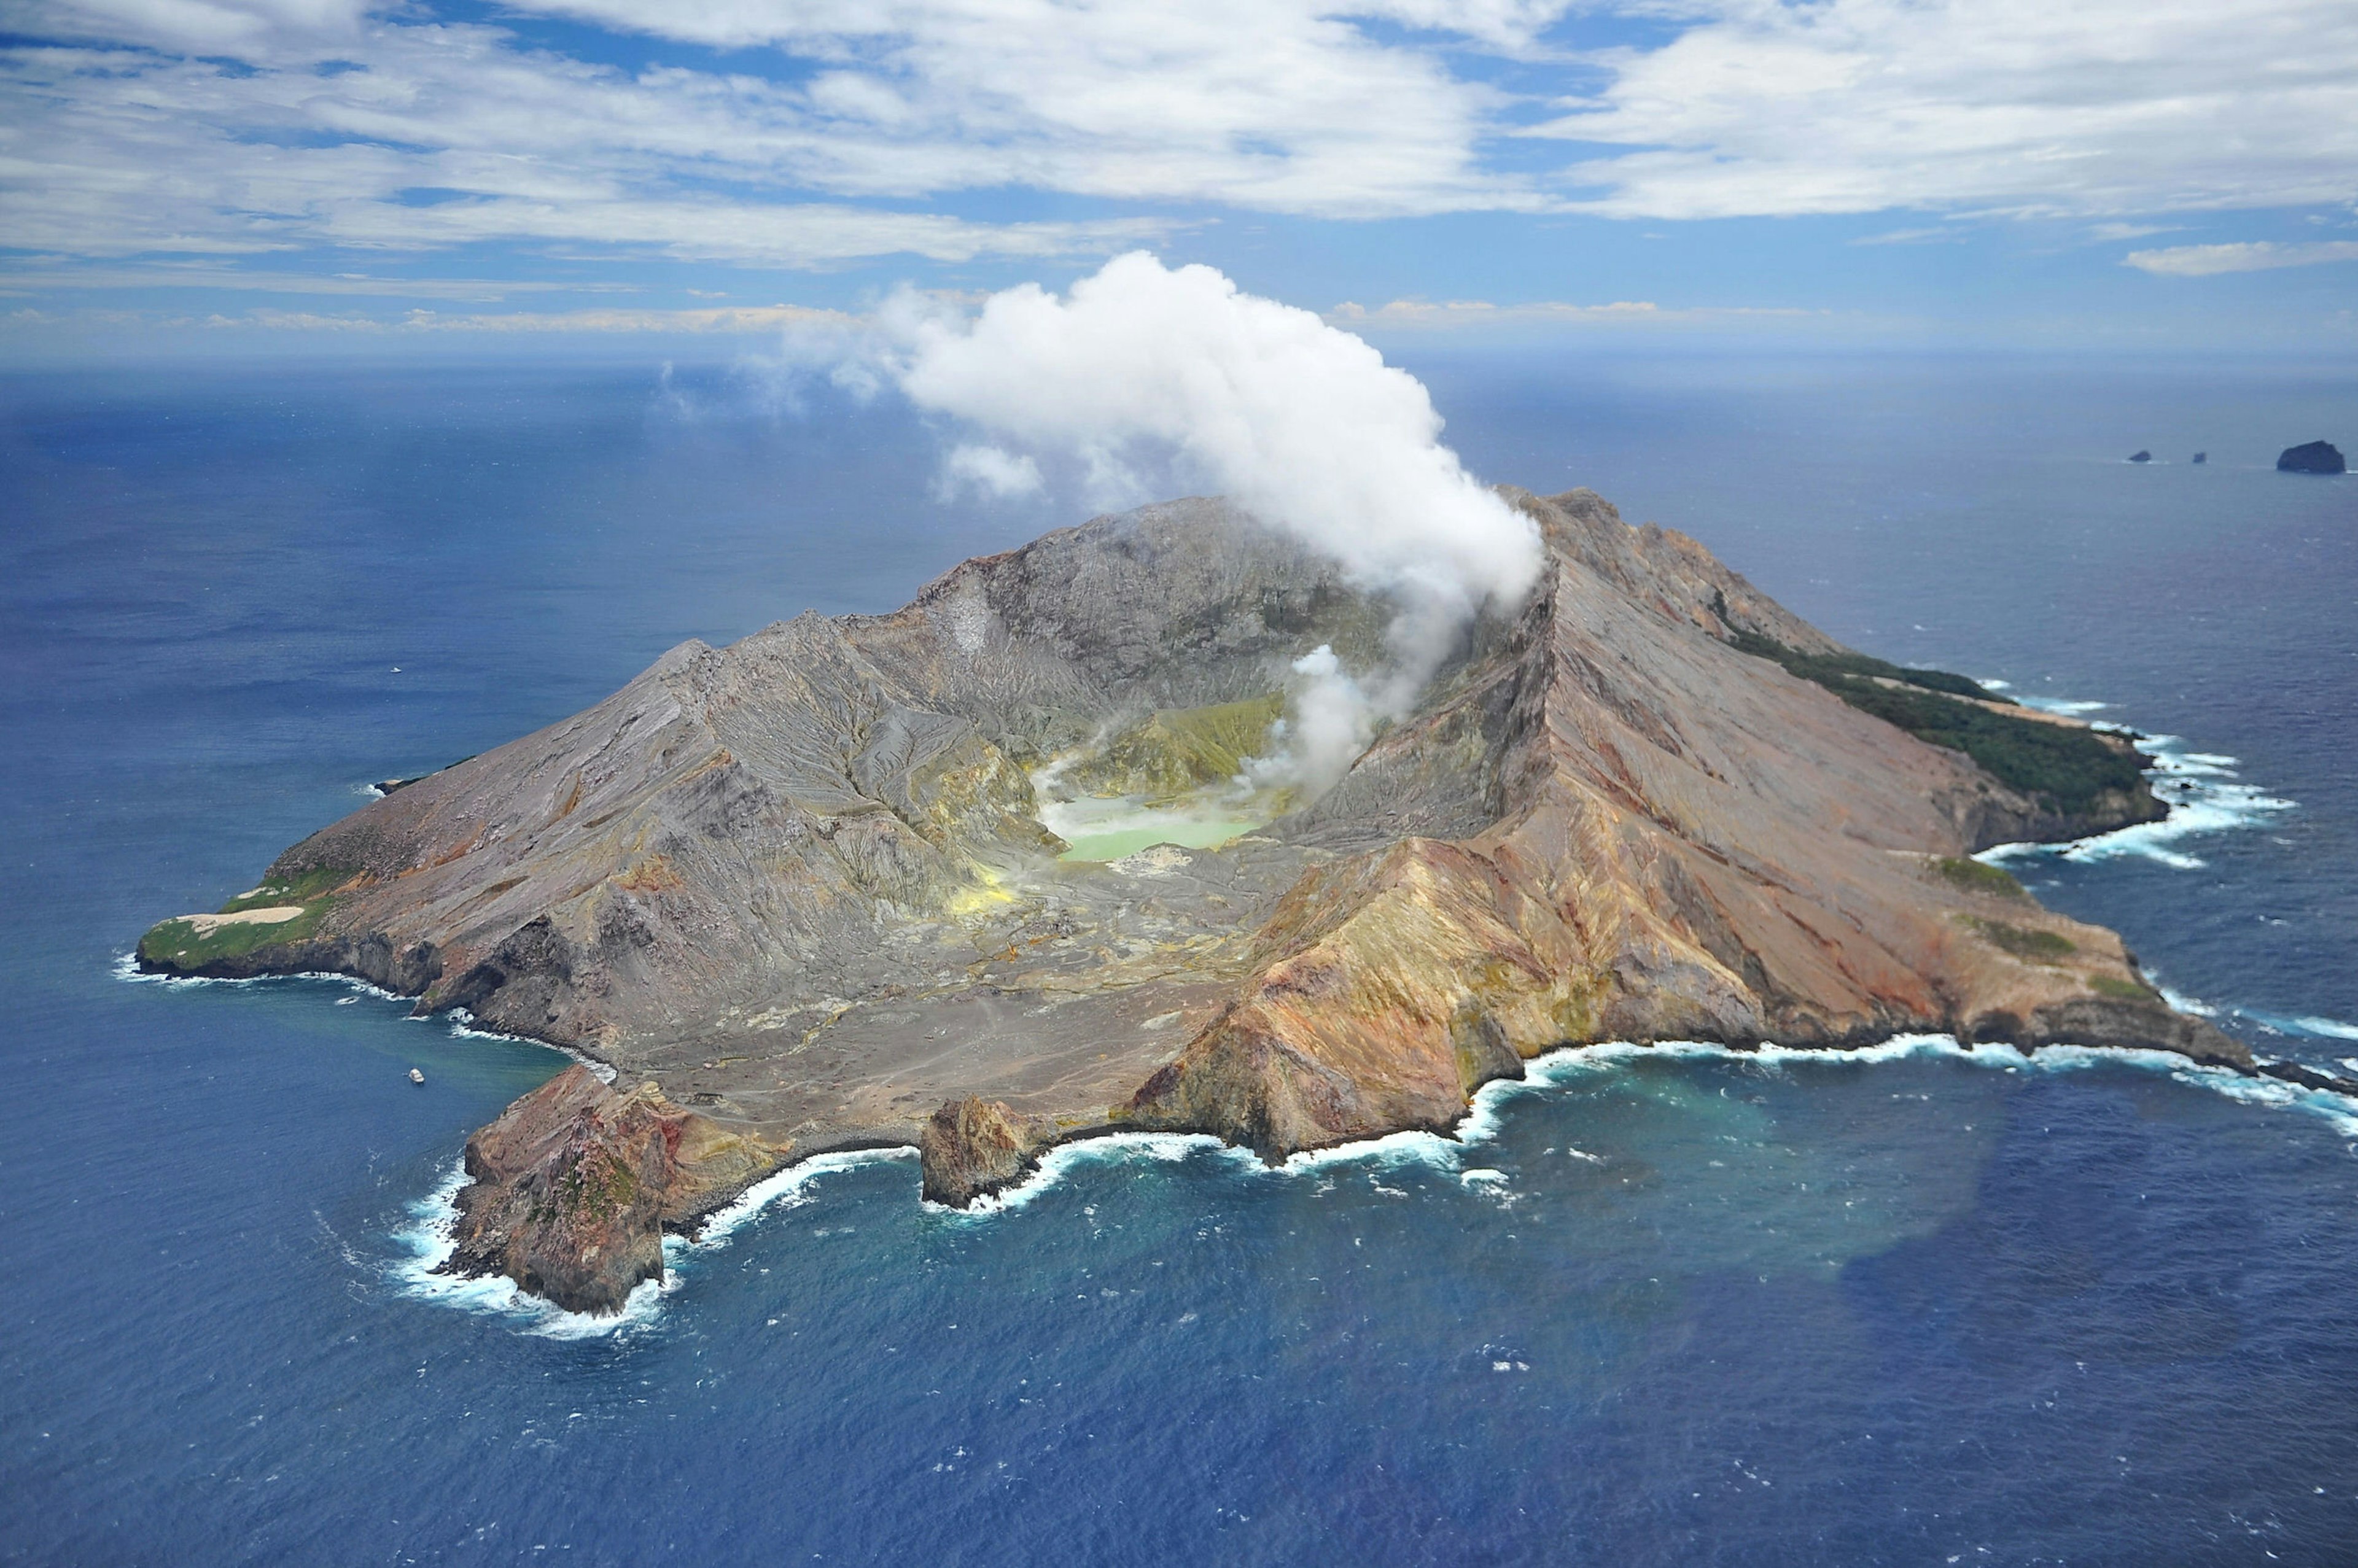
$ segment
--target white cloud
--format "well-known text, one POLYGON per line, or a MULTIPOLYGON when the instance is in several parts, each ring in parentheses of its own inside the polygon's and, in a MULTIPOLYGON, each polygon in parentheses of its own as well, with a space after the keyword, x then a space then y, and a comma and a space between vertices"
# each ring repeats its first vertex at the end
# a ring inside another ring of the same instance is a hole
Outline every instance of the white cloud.
POLYGON ((401 336, 435 333, 626 334, 731 334, 752 335, 852 326, 856 319, 837 311, 785 305, 681 309, 611 308, 546 311, 447 312, 417 308, 393 318, 261 307, 234 315, 216 312, 200 316, 116 310, 84 310, 60 314, 22 311, 16 313, 27 322, 200 327, 215 330, 257 330, 401 336))
POLYGON ((1665 47, 1606 56, 1615 78, 1596 99, 1572 101, 1540 134, 1634 149, 1591 159, 1570 172, 1600 191, 1582 203, 1587 211, 1623 217, 1680 218, 1952 209, 2027 214, 2086 215, 2340 202, 2358 190, 2358 8, 2344 0, 2223 0, 2160 5, 2136 0, 1825 0, 1801 5, 1757 0, 1690 0, 1671 11, 1698 20, 1665 47))
POLYGON ((344 274, 235 270, 224 264, 56 266, 0 269, 0 286, 49 290, 188 289, 496 302, 514 295, 617 292, 628 287, 613 283, 447 277, 405 278, 344 274))
POLYGON ((1000 500, 1035 493, 1044 489, 1044 480, 1035 460, 1026 454, 1014 454, 990 445, 967 444, 956 447, 944 458, 942 492, 946 498, 968 489, 1000 500))
POLYGON ((1900 229, 1855 239, 1852 244, 1866 246, 1963 243, 1969 236, 1965 231, 1953 227, 1931 226, 1900 229))
POLYGON ((1372 308, 1347 300, 1326 314, 1329 321, 1351 329, 1392 328, 1440 328, 1538 322, 1594 323, 1660 319, 1664 313, 1651 301, 1618 301, 1596 305, 1546 301, 1503 305, 1485 300, 1431 301, 1398 298, 1372 308))
POLYGON ((2358 260, 2358 242, 2289 243, 2255 242, 2188 245, 2133 252, 2125 258, 2123 264, 2158 276, 2194 277, 2358 260))
POLYGON ((1397 299, 1371 308, 1347 300, 1325 314, 1328 321, 1349 330, 1379 331, 1440 331, 1501 327, 1560 326, 1575 327, 1679 327, 1704 324, 1724 324, 1750 318, 1801 318, 1828 314, 1797 308, 1756 307, 1685 307, 1666 308, 1651 301, 1618 301, 1598 304, 1545 301, 1498 303, 1476 299, 1437 302, 1415 299, 1397 299))
POLYGON ((251 58, 274 55, 289 49, 299 55, 308 49, 353 37, 369 10, 381 8, 376 0, 16 0, 8 29, 25 36, 101 40, 176 51, 251 58))
POLYGON ((607 69, 517 50, 501 32, 481 27, 375 26, 354 47, 367 69, 235 70, 204 59, 60 47, 8 51, 0 69, 0 195, 15 245, 85 256, 172 252, 231 255, 323 245, 365 250, 425 250, 490 241, 811 268, 893 254, 957 264, 981 256, 1036 257, 1099 254, 1171 232, 1169 221, 1132 219, 999 224, 838 200, 796 200, 783 179, 795 146, 810 141, 778 87, 672 72, 631 78, 607 69), (724 195, 709 188, 732 178, 741 189, 724 195))
POLYGON ((0 217, 9 246, 80 256, 521 245, 579 258, 641 254, 757 266, 827 268, 893 254, 934 262, 1096 256, 1168 236, 1211 208, 1343 219, 1567 209, 1648 219, 1917 210, 2109 219, 2212 208, 2335 204, 2358 196, 2358 7, 2344 0, 1589 0, 1672 31, 1668 43, 1566 57, 1550 32, 1576 0, 512 0, 499 16, 537 14, 529 31, 438 18, 430 0, 16 0, 0 52, 0 217), (628 70, 588 58, 633 47, 590 39, 568 56, 548 21, 667 40, 679 62, 628 70), (1113 203, 1042 222, 984 222, 946 197, 996 204, 1011 189, 1113 203), (1516 84, 1603 80, 1594 94, 1530 99, 1483 81, 1511 58, 1516 84), (1516 133, 1568 140, 1553 170, 1496 148, 1516 133))
MULTIPOLYGON (((142 49, 38 43, 0 50, 0 196, 13 244, 84 255, 172 252, 232 255, 319 245, 416 249, 489 241, 648 250, 682 257, 806 268, 894 254, 938 261, 1103 254, 1174 232, 1167 217, 990 223, 908 207, 951 191, 1024 188, 1127 201, 1196 202, 1326 216, 1370 216, 1542 204, 1526 179, 1488 171, 1476 149, 1502 100, 1455 75, 1438 49, 1375 39, 1323 0, 1212 0, 1180 7, 1133 0, 946 0, 652 7, 592 0, 538 8, 683 40, 786 50, 803 77, 661 65, 633 73, 532 47, 501 27, 438 22, 420 6, 342 0, 29 0, 14 32, 142 49)), ((1349 9, 1446 29, 1479 48, 1518 49, 1561 4, 1394 0, 1349 9)))

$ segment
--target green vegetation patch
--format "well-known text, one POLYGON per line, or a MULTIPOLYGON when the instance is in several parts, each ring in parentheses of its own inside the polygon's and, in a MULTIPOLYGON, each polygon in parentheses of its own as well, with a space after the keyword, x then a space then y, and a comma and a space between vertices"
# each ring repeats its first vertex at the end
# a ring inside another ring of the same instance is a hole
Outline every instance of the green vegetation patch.
POLYGON ((309 903, 325 898, 358 874, 354 869, 344 867, 323 867, 308 870, 294 876, 269 881, 247 893, 240 894, 222 906, 221 913, 232 913, 245 909, 309 903))
POLYGON ((2028 928, 1996 921, 1971 917, 1967 923, 1982 937, 2015 957, 2033 960, 2050 960, 2062 958, 2077 951, 2075 945, 2060 934, 2047 930, 2028 928))
POLYGON ((1860 654, 1820 655, 1805 654, 1753 633, 1737 633, 1734 642, 1738 650, 1779 664, 1793 674, 1819 684, 1845 701, 1930 743, 1964 752, 1994 777, 2068 814, 2090 811, 2108 793, 2137 791, 2143 776, 2136 759, 2092 730, 1993 710, 1980 702, 2005 702, 1962 676, 1909 669, 1860 654), (1946 692, 1981 699, 1963 702, 1946 692), (1905 683, 1898 687, 1880 684, 1881 678, 1905 683))
POLYGON ((1752 632, 1734 632, 1734 643, 1739 651, 1779 663, 1793 674, 1832 688, 1835 681, 1846 679, 1887 679, 1928 690, 2013 706, 2012 701, 1989 690, 1969 677, 1949 672, 1912 668, 1854 652, 1825 654, 1804 653, 1752 632))
POLYGON ((2134 981, 2109 975, 2086 976, 2089 986, 2101 995, 2117 1000, 2161 1002, 2162 999, 2151 987, 2134 981))
POLYGON ((231 900, 218 912, 224 915, 265 909, 294 908, 299 912, 283 920, 227 922, 201 931, 195 918, 180 917, 158 923, 141 937, 137 955, 144 963, 185 970, 199 969, 213 962, 241 957, 268 946, 304 941, 315 934, 336 901, 332 892, 357 875, 352 868, 324 867, 271 881, 231 900))
POLYGON ((1967 858, 1947 857, 1933 860, 1932 868, 1943 880, 1963 891, 2027 901, 2029 895, 2017 880, 2003 869, 1967 858))

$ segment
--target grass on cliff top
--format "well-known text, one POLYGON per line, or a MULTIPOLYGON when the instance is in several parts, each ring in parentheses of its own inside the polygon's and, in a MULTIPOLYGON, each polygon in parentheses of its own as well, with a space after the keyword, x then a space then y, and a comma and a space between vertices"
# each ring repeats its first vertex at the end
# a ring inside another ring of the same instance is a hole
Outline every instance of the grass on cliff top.
POLYGON ((1735 631, 1734 643, 1739 651, 1775 661, 1800 676, 1831 687, 1835 679, 1888 679, 1923 689, 2012 706, 2012 700, 1992 692, 1971 678, 1946 671, 1910 668, 1852 651, 1830 654, 1808 654, 1751 632, 1735 631))
POLYGON ((1945 881, 1963 891, 2028 901, 2028 892, 2014 876, 2001 868, 1966 858, 1948 857, 1934 860, 1931 870, 1945 881))
POLYGON ((324 917, 336 902, 331 892, 356 875, 352 868, 316 868, 291 878, 268 882, 226 902, 218 913, 232 914, 260 908, 299 905, 303 913, 282 922, 227 924, 201 935, 187 916, 159 922, 144 935, 137 946, 140 959, 188 970, 273 946, 301 941, 315 934, 324 917))
POLYGON ((246 893, 240 894, 222 906, 220 913, 232 913, 249 908, 310 903, 326 897, 358 873, 349 867, 323 867, 311 869, 292 877, 270 881, 246 893))
POLYGON ((1981 937, 2017 957, 2038 961, 2050 961, 2067 957, 2078 949, 2069 938, 2052 931, 2022 927, 2006 923, 1967 916, 1965 922, 1981 937))
POLYGON ((1753 633, 1738 633, 1734 644, 1741 652, 1766 658, 1927 742, 1963 752, 1996 778, 2066 813, 2090 812, 2108 792, 2136 792, 2143 783, 2137 762, 2093 731, 2007 714, 1944 693, 2003 702, 1966 677, 1941 672, 1909 670, 1863 655, 1810 655, 1753 633), (1882 685, 1873 676, 1901 681, 1901 687, 1882 685))

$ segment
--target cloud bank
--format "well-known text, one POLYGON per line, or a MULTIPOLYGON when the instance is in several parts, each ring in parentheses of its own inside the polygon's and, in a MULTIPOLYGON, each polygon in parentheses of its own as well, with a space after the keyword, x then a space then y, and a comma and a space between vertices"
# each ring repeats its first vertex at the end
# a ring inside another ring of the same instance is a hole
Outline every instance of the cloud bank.
POLYGON ((1596 95, 1564 99, 1566 113, 1531 134, 1633 149, 1593 157, 1568 172, 1594 188, 1579 205, 1601 215, 1675 219, 1941 209, 2062 217, 2338 203, 2358 193, 2358 10, 2344 0, 2223 0, 2158 5, 2134 0, 1823 0, 1801 5, 1743 0, 1688 0, 1656 11, 1692 23, 1662 47, 1609 52, 1610 81, 1596 95))
POLYGON ((1733 0, 518 0, 492 8, 426 0, 19 0, 0 43, 0 208, 7 247, 77 256, 446 250, 500 243, 569 259, 648 257, 814 270, 898 254, 936 263, 1103 256, 1206 221, 1202 209, 1375 220, 1483 211, 1681 219, 1904 210, 2085 216, 2346 203, 2358 193, 2358 10, 2344 0, 2227 0, 2156 6, 2131 0, 1819 0, 1805 5, 1733 0), (1046 192, 1100 205, 1052 222, 1032 221, 990 193, 1046 192))
POLYGON ((2187 245, 2134 252, 2123 259, 2125 265, 2158 276, 2195 277, 2358 260, 2358 241, 2286 243, 2261 242, 2187 245))
POLYGON ((1038 457, 1076 460, 1106 498, 1137 488, 1136 474, 1166 462, 1344 567, 1357 582, 1393 596, 1401 610, 1389 635, 1391 666, 1354 678, 1328 651, 1301 661, 1287 756, 1298 778, 1316 788, 1340 775, 1377 719, 1406 712, 1469 619, 1486 605, 1514 606, 1536 582, 1542 558, 1534 525, 1473 479, 1440 438, 1443 424, 1423 385, 1359 339, 1303 310, 1241 292, 1219 272, 1198 265, 1169 270, 1150 254, 1120 255, 1060 297, 1030 284, 990 296, 973 314, 949 314, 911 295, 886 315, 885 374, 919 407, 952 416, 990 443, 960 445, 948 460, 952 477, 1006 493, 1039 484, 1038 457))

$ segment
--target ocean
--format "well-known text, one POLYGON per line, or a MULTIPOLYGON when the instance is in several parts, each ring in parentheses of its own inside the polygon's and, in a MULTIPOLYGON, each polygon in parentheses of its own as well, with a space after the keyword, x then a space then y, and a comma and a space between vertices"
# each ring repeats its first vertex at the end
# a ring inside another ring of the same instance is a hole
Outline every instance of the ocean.
MULTIPOLYGON (((758 1188, 621 1320, 584 1321, 427 1273, 465 1136, 565 1058, 327 979, 197 986, 127 979, 122 959, 148 923, 242 892, 279 849, 361 804, 370 781, 435 768, 576 711, 689 635, 719 643, 795 612, 887 610, 947 565, 1085 515, 1070 497, 992 506, 935 493, 940 431, 903 411, 719 367, 299 364, 0 376, 0 968, 11 1005, 0 1043, 0 1562, 34 1563, 703 1563, 1678 1564, 2347 1563, 2358 1560, 2358 1105, 2128 1054, 1966 1052, 1934 1038, 1829 1057, 1699 1050, 1563 1052, 1484 1096, 1457 1141, 1414 1135, 1267 1168, 1202 1139, 1124 1139, 1058 1152, 1042 1180, 974 1215, 924 1207, 911 1156, 823 1160, 758 1188)), ((1408 348, 1476 471, 1544 492, 1586 483, 1639 520, 1682 528, 1831 633, 1887 658, 1957 669, 2141 731, 2183 808, 2164 826, 2006 862, 2054 907, 2120 928, 2159 984, 2267 1053, 2332 1067, 2358 1049, 2358 482, 2275 474, 2276 450, 2321 435, 2358 450, 2358 379, 2344 367, 1975 357, 1721 357, 1408 348)))

